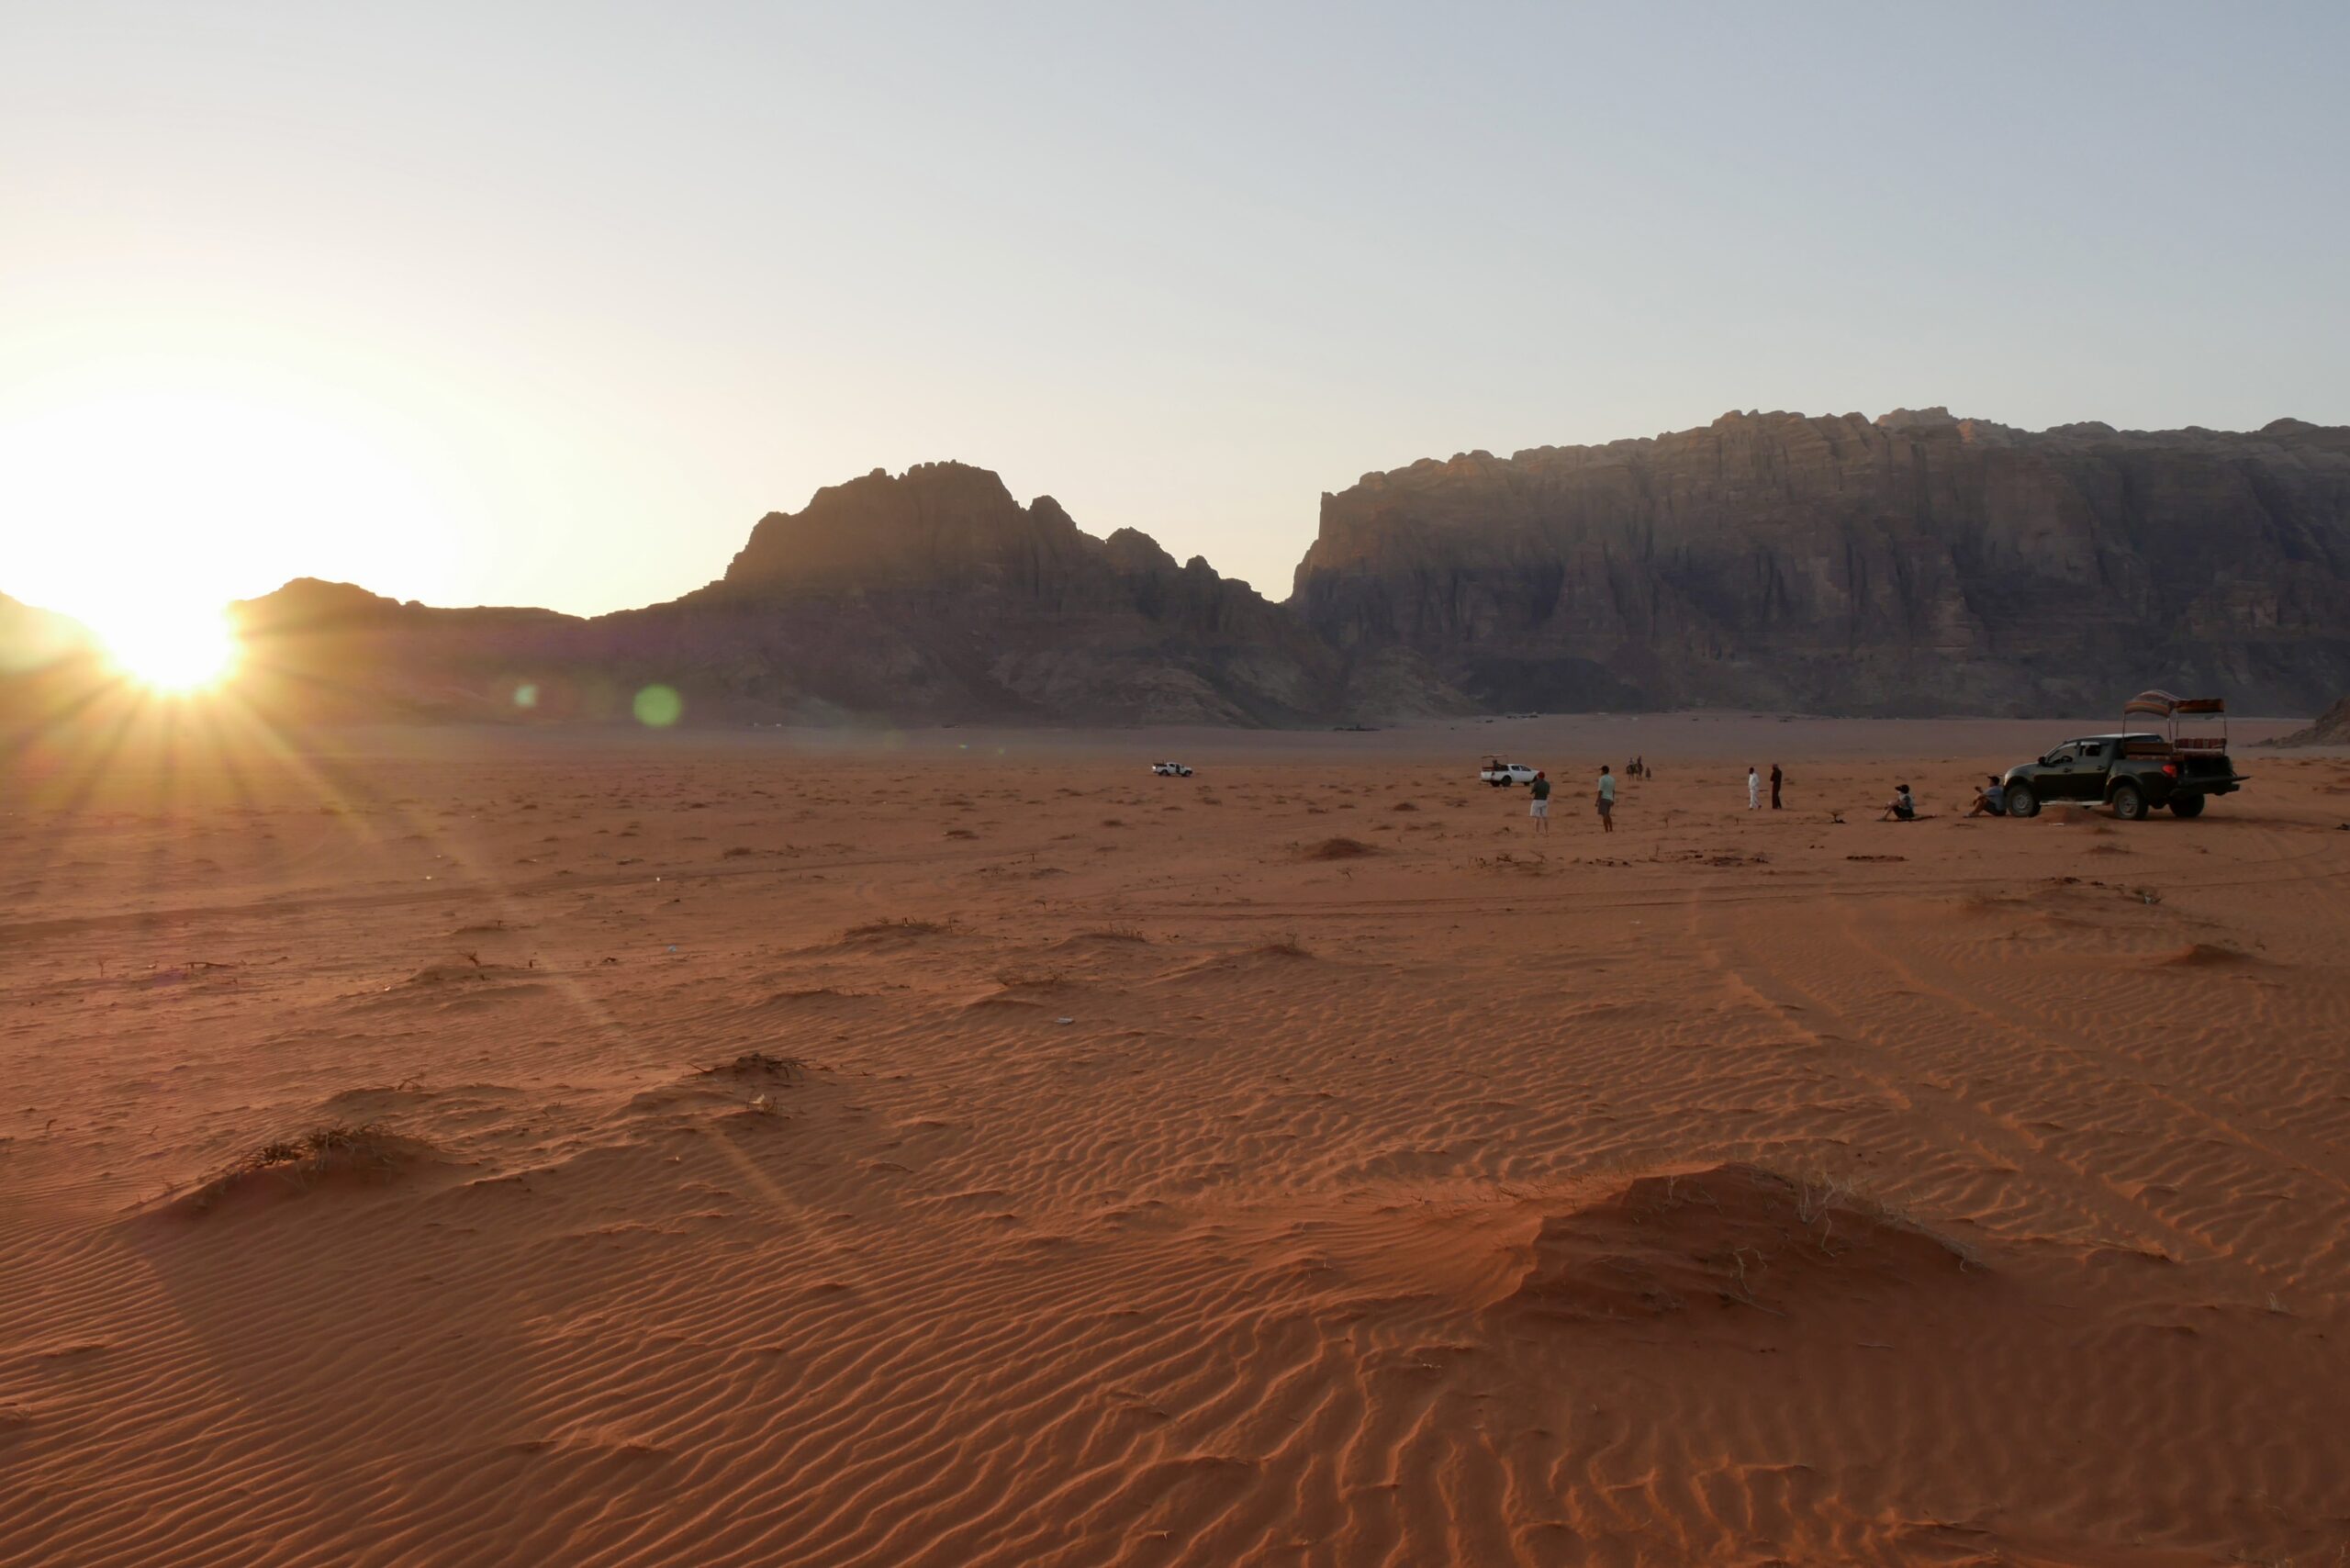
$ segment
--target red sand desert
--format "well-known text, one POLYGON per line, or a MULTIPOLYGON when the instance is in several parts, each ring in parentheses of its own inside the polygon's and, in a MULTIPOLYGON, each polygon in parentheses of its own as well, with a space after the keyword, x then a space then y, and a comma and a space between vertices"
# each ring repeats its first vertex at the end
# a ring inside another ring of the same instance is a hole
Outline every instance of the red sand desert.
POLYGON ((2245 746, 2252 786, 2192 823, 2053 809, 2029 823, 1956 816, 1973 778, 2102 722, 1830 723, 1649 716, 1328 735, 343 733, 298 750, 229 745, 198 724, 98 756, 57 745, 15 761, 0 803, 0 1562, 56 1564, 2325 1563, 2350 1540, 2350 758, 2245 746), (1532 837, 1524 797, 1471 781, 1486 755, 1544 765, 1561 784, 1552 834, 1532 837), (1660 777, 1626 781, 1615 835, 1596 831, 1590 776, 1639 751, 1660 777), (1789 773, 1787 811, 1744 811, 1745 764, 1789 773), (1880 823, 1875 804, 1906 778, 1934 821, 1880 823))

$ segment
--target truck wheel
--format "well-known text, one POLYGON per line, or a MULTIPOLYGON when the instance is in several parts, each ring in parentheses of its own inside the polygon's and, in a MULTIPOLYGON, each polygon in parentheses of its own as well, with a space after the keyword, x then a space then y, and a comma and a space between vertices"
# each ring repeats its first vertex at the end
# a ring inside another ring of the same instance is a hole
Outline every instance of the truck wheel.
POLYGON ((2170 799, 2169 807, 2175 816, 2183 820, 2190 820, 2200 815, 2206 803, 2206 799, 2203 795, 2195 793, 2177 793, 2170 799))
POLYGON ((2144 795, 2139 787, 2133 783, 2124 782, 2114 787, 2109 801, 2116 816, 2124 821, 2141 821, 2147 813, 2147 802, 2144 795))
POLYGON ((2040 809, 2040 801, 2030 785, 2020 783, 2008 786, 2005 791, 2004 801, 2006 813, 2012 818, 2028 819, 2036 816, 2040 809))

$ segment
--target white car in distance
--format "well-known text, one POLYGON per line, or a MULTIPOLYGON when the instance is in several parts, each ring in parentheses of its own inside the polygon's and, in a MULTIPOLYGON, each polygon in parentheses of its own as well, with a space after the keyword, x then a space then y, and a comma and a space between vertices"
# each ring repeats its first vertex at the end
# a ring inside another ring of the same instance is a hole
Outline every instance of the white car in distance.
POLYGON ((1538 770, 1530 766, 1494 761, 1481 768, 1478 777, 1481 781, 1496 788, 1505 788, 1515 785, 1530 785, 1537 776, 1538 770))
POLYGON ((1171 761, 1152 763, 1151 770, 1156 776, 1171 777, 1191 777, 1194 771, 1191 767, 1171 761))

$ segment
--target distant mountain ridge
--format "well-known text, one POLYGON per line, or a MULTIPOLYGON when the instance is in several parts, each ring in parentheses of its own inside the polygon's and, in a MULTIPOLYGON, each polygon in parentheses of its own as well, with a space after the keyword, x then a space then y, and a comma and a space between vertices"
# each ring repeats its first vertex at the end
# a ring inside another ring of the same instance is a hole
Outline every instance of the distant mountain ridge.
MULTIPOLYGON (((2257 432, 2123 432, 2093 423, 2028 433, 1930 409, 1879 417, 1729 413, 1706 428, 1634 441, 1421 462, 1323 498, 1320 529, 1282 605, 1129 529, 1090 536, 1048 496, 1020 506, 992 472, 953 462, 866 475, 759 521, 721 578, 674 601, 589 619, 525 609, 434 609, 306 578, 232 609, 247 644, 245 688, 288 720, 624 718, 646 684, 676 689, 689 721, 1297 724, 1486 710, 1723 707, 1882 714, 2088 711, 2147 685, 2225 691, 2243 711, 2313 711, 2350 685, 2350 429, 2280 420, 2257 432)), ((27 615, 0 603, 0 635, 27 615)))

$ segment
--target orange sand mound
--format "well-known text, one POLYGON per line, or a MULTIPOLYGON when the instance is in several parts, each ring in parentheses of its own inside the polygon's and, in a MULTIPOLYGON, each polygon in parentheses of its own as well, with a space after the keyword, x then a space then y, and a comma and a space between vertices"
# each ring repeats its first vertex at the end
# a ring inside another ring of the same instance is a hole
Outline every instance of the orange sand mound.
POLYGON ((252 734, 229 723, 17 745, 0 774, 0 1562, 84 1565, 1019 1564, 2332 1563, 2350 1536, 2350 856, 2332 758, 2256 755, 2254 789, 2191 823, 1964 819, 1981 774, 2104 724, 1872 724, 1654 715, 1317 735, 252 734), (1565 779, 1547 835, 1473 767, 1499 754, 1565 779), (1641 751, 1657 777, 1625 778, 1605 836, 1580 782, 1641 751), (1744 767, 1781 763, 1789 809, 1745 811, 1744 767), (1936 821, 1874 821, 1892 780, 1911 780, 1936 821), (1300 849, 1338 839, 1377 851, 1331 863, 1300 849))
POLYGON ((1806 1182, 1743 1162, 1641 1178, 1606 1202, 1545 1219, 1534 1244, 1535 1260, 1511 1300, 1544 1314, 1592 1319, 1636 1319, 1711 1308, 1805 1317, 1826 1306, 1885 1308, 1881 1285, 1918 1289, 1954 1281, 1984 1264, 1965 1249, 1899 1218, 1832 1181, 1806 1182))

